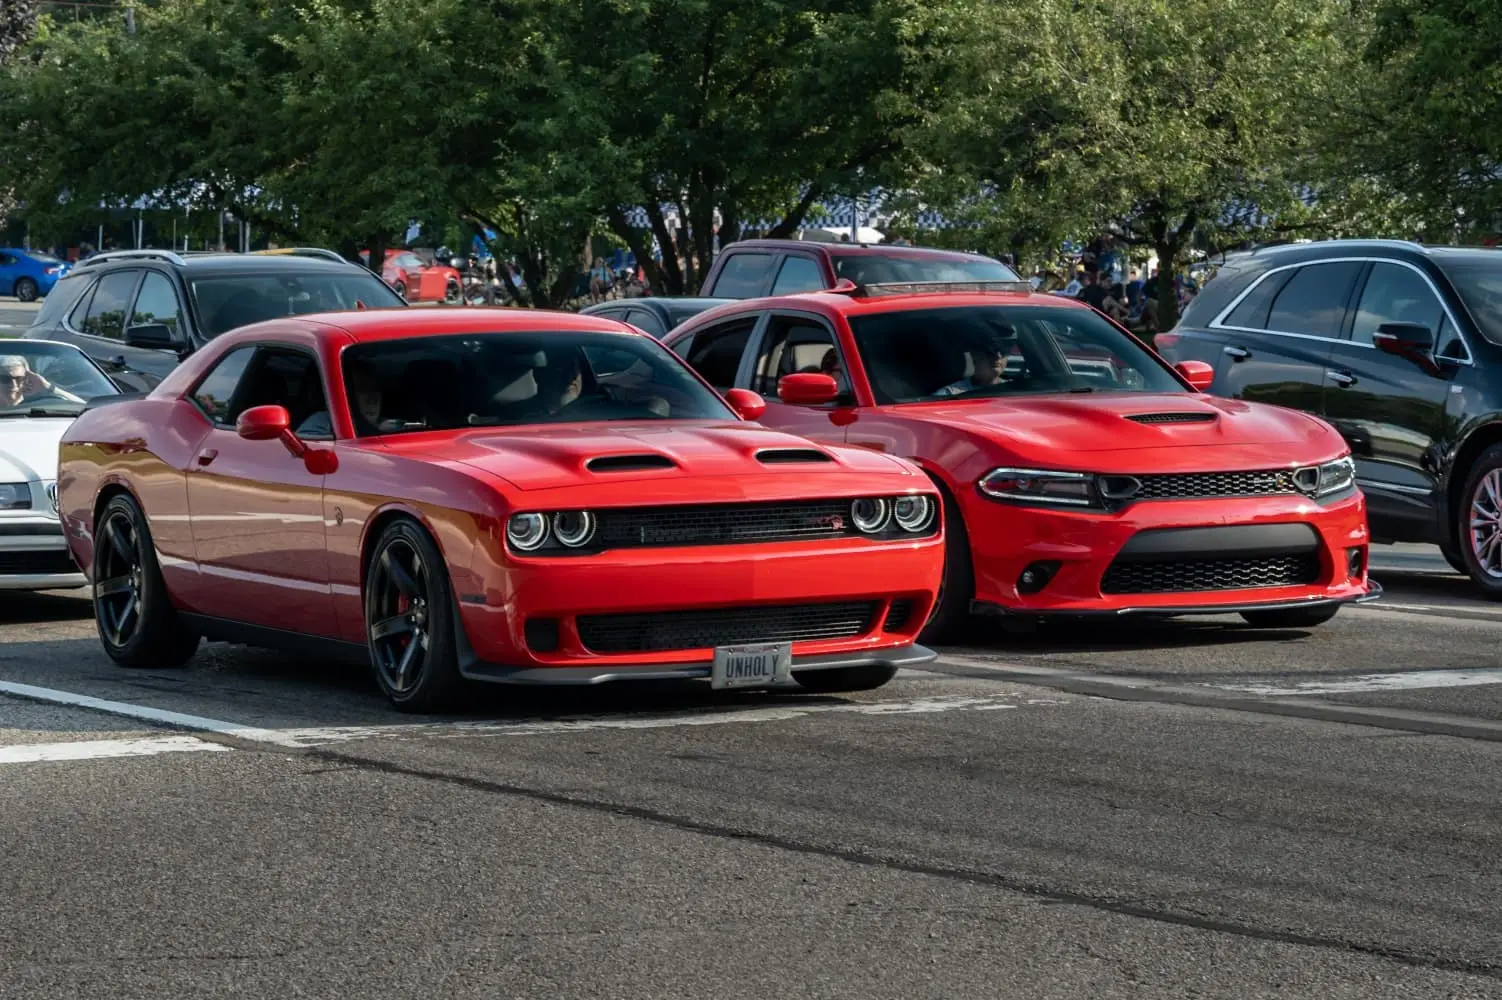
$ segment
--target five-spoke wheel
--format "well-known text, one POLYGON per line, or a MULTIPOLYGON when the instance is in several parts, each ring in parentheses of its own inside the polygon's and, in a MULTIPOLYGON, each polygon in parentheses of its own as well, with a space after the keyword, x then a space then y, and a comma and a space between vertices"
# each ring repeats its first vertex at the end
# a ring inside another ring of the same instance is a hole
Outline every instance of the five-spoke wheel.
POLYGON ((449 582, 440 553, 424 530, 414 522, 402 519, 388 526, 372 549, 365 582, 365 606, 367 637, 378 684, 397 707, 414 711, 429 711, 448 707, 462 683, 458 668, 449 582))
POLYGON ((1455 511, 1457 518, 1454 535, 1459 562, 1473 582, 1491 598, 1502 599, 1502 445, 1494 445, 1481 454, 1472 466, 1467 476, 1461 503, 1455 511))
POLYGON ((94 532, 93 597, 98 632, 106 652, 119 664, 133 667, 178 666, 188 661, 198 646, 200 637, 181 623, 161 576, 148 526, 140 509, 131 496, 121 494, 111 499, 99 516, 94 532))

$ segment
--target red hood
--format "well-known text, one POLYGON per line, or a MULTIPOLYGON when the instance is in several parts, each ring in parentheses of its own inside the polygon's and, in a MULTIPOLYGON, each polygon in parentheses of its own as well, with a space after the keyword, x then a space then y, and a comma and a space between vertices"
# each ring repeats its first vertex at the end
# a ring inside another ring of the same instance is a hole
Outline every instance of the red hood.
POLYGON ((1296 410, 1193 393, 1098 392, 1089 394, 999 398, 912 405, 891 408, 891 414, 945 426, 1000 445, 1012 458, 1037 463, 1046 468, 1073 467, 1069 455, 1088 452, 1090 468, 1110 472, 1117 459, 1134 467, 1143 463, 1142 450, 1158 449, 1165 465, 1210 468, 1229 462, 1225 467, 1245 467, 1248 460, 1274 468, 1291 462, 1322 461, 1337 456, 1345 447, 1337 432, 1321 420, 1296 410), (1210 419, 1142 422, 1130 416, 1191 415, 1210 419))
POLYGON ((832 448, 754 424, 685 421, 537 426, 475 430, 452 437, 435 447, 431 434, 388 445, 392 452, 413 451, 469 465, 527 491, 654 481, 664 483, 719 476, 779 477, 784 482, 806 484, 810 476, 859 473, 885 475, 918 474, 908 463, 861 449, 832 448), (587 466, 591 461, 614 457, 640 457, 671 462, 671 466, 593 470, 587 466), (758 458, 758 453, 769 451, 802 452, 805 460, 768 462, 758 458), (807 461, 809 451, 828 459, 807 461))

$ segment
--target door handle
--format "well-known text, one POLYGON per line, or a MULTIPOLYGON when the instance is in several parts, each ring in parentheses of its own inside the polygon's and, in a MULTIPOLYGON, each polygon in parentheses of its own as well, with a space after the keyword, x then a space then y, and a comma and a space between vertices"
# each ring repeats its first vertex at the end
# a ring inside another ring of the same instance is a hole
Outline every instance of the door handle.
POLYGON ((1223 348, 1223 353, 1229 356, 1235 361, 1239 362, 1247 359, 1251 357, 1251 352, 1243 347, 1235 346, 1227 346, 1223 348))
POLYGON ((196 459, 199 466, 206 466, 212 463, 218 454, 217 450, 212 448, 206 448, 200 452, 196 459))
POLYGON ((1348 388, 1359 381, 1354 375, 1347 371, 1327 370, 1326 375, 1339 386, 1343 388, 1348 388))

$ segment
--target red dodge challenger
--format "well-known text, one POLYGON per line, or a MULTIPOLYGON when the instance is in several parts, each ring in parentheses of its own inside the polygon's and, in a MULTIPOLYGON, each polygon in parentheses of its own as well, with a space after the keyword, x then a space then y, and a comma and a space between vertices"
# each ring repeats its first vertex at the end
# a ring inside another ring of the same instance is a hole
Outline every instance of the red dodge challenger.
POLYGON ((708 677, 714 686, 849 691, 880 686, 901 666, 933 659, 915 640, 936 599, 944 561, 941 506, 931 482, 910 462, 862 450, 815 444, 753 423, 766 404, 748 392, 717 395, 655 340, 604 318, 506 310, 370 311, 273 320, 218 338, 145 396, 87 409, 63 436, 58 499, 69 546, 91 581, 104 650, 122 666, 169 666, 187 662, 202 638, 347 654, 372 661, 379 685, 399 709, 432 710, 452 702, 464 679, 539 684, 708 677))
POLYGON ((941 599, 924 639, 951 636, 971 613, 1031 621, 1046 615, 1239 613, 1253 627, 1309 627, 1327 620, 1346 602, 1373 599, 1381 589, 1367 578, 1368 523, 1348 448, 1332 426, 1294 410, 1203 396, 1213 373, 1198 361, 1171 367, 1139 341, 1087 306, 1009 282, 919 283, 857 286, 847 280, 828 292, 744 301, 702 313, 673 331, 665 341, 722 392, 738 387, 772 396, 761 422, 827 444, 849 444, 918 461, 944 495, 948 557, 941 599))

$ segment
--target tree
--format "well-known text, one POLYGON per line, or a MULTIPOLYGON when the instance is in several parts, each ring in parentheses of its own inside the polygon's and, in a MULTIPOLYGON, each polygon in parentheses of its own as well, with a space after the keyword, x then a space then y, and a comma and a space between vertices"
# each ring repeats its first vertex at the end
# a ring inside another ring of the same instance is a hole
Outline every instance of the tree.
POLYGON ((0 65, 7 63, 17 50, 29 40, 35 31, 38 5, 36 0, 7 0, 0 8, 0 65))

